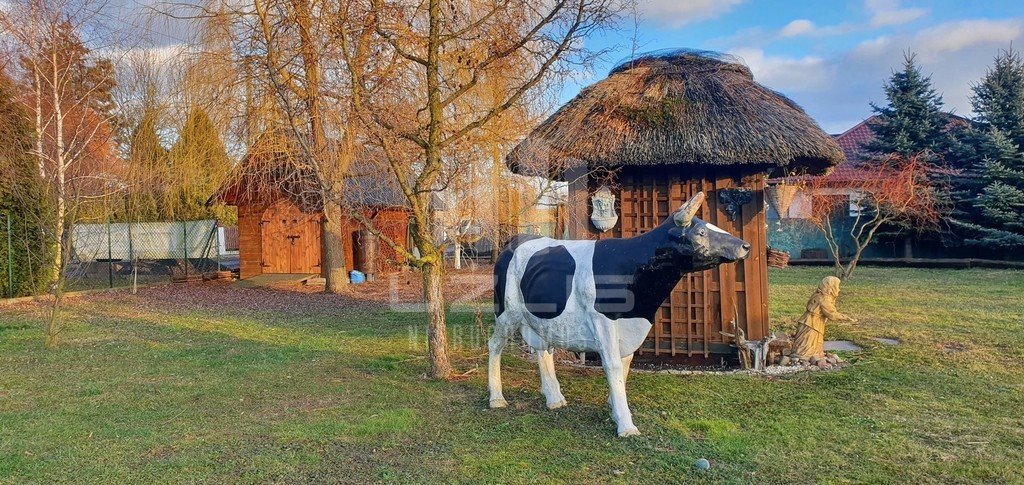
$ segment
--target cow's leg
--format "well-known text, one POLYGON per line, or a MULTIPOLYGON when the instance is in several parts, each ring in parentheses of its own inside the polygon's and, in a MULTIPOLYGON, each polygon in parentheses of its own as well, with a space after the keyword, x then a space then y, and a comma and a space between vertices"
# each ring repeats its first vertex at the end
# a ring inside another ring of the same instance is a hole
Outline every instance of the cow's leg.
POLYGON ((623 374, 623 381, 628 380, 628 375, 630 370, 632 359, 633 361, 634 354, 631 354, 626 357, 622 358, 623 374))
POLYGON ((625 386, 625 373, 623 369, 624 359, 619 350, 619 342, 615 327, 609 319, 599 316, 594 321, 595 334, 598 338, 602 363, 609 386, 609 400, 611 407, 612 416, 617 425, 617 432, 620 437, 639 435, 639 431, 633 423, 631 413, 628 407, 625 386))
POLYGON ((502 352, 507 343, 509 338, 516 329, 510 320, 509 314, 507 311, 500 316, 496 320, 494 331, 488 343, 489 354, 488 369, 489 405, 492 408, 502 408, 507 406, 507 401, 503 398, 500 365, 502 352))
MULTIPOLYGON (((622 357, 623 379, 624 382, 628 381, 628 377, 631 365, 633 358, 633 353, 628 356, 623 358, 622 357)), ((612 395, 610 392, 608 399, 608 404, 611 408, 612 404, 612 395)))
POLYGON ((549 344, 527 325, 522 325, 521 330, 522 336, 525 342, 533 348, 537 356, 541 385, 541 390, 545 397, 548 409, 554 409, 565 406, 566 402, 560 390, 560 386, 557 380, 554 367, 553 354, 549 344))
POLYGON ((542 392, 546 398, 546 404, 549 409, 555 409, 568 405, 561 391, 559 383, 556 376, 552 351, 549 349, 538 350, 538 361, 541 380, 541 388, 542 392))

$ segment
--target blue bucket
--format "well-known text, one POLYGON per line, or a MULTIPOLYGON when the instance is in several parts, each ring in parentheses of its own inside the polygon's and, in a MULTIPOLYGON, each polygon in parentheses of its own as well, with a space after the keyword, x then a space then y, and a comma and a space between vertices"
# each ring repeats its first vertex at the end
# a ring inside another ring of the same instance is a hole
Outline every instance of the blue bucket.
POLYGON ((350 279, 351 283, 356 284, 360 284, 366 282, 365 274, 357 270, 352 270, 354 271, 350 271, 350 279))

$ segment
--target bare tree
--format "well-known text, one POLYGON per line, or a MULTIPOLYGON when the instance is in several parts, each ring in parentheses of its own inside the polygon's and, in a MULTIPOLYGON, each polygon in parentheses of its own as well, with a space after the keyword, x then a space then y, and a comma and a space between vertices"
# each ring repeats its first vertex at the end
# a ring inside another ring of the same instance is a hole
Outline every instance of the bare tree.
POLYGON ((939 193, 945 188, 937 186, 933 175, 936 169, 921 156, 907 157, 892 155, 860 167, 864 176, 842 179, 826 176, 812 178, 806 186, 811 205, 810 221, 824 234, 834 261, 837 278, 848 278, 852 275, 864 251, 871 243, 880 229, 891 224, 898 224, 923 231, 937 229, 944 212, 939 193), (845 239, 853 246, 853 253, 845 259, 841 248, 845 239))
MULTIPOLYGON (((352 105, 359 103, 358 87, 350 83, 349 70, 362 71, 367 64, 376 63, 378 50, 370 41, 374 32, 367 26, 349 22, 353 15, 366 18, 358 2, 330 0, 256 0, 246 4, 178 5, 187 10, 182 16, 204 21, 215 29, 231 31, 236 79, 244 92, 249 146, 268 147, 270 139, 278 140, 279 147, 291 150, 284 163, 291 166, 303 180, 288 186, 293 190, 301 190, 301 194, 284 194, 300 200, 317 199, 317 208, 323 211, 321 238, 326 292, 341 292, 348 280, 345 264, 342 222, 346 216, 344 197, 347 176, 360 148, 358 119, 352 115, 352 105)), ((263 184, 270 188, 280 188, 275 177, 261 177, 259 173, 245 174, 249 184, 263 184)), ((272 170, 263 175, 278 174, 272 170)))
MULTIPOLYGON (((427 314, 427 333, 432 377, 444 379, 452 373, 448 355, 442 270, 442 242, 436 236, 432 195, 445 189, 450 181, 461 176, 464 164, 446 162, 459 159, 460 152, 471 138, 529 99, 530 95, 571 68, 590 62, 594 53, 582 49, 582 38, 612 25, 623 5, 609 0, 561 0, 539 3, 527 0, 465 1, 428 0, 420 3, 382 0, 371 0, 359 25, 372 24, 381 53, 400 57, 397 75, 384 80, 347 64, 356 90, 355 112, 367 127, 368 141, 379 148, 379 152, 408 202, 413 223, 412 236, 416 252, 405 251, 397 242, 381 237, 422 270, 427 314), (479 90, 489 87, 492 103, 466 102, 480 97, 479 90), (504 82, 499 86, 485 82, 490 76, 501 76, 504 82)), ((355 214, 356 218, 374 232, 373 223, 355 214)), ((339 35, 346 39, 350 32, 343 28, 339 35)))
POLYGON ((313 183, 304 185, 315 189, 322 205, 321 240, 326 292, 339 293, 348 281, 345 267, 344 242, 341 225, 344 215, 340 198, 344 192, 345 180, 355 155, 355 125, 342 119, 349 90, 337 75, 331 75, 331 70, 337 70, 344 57, 340 54, 335 32, 339 27, 345 4, 319 0, 253 0, 251 12, 242 17, 253 24, 255 34, 249 39, 247 56, 254 59, 272 88, 277 107, 283 115, 285 123, 306 163, 313 183), (328 100, 338 103, 332 110, 325 106, 328 100), (332 139, 340 139, 339 143, 330 143, 332 139))

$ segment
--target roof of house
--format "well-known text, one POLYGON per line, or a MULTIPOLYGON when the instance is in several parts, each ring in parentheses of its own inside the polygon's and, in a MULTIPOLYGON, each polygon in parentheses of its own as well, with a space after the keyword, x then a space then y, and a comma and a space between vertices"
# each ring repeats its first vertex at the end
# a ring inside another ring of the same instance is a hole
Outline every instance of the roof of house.
MULTIPOLYGON (((872 172, 859 168, 862 164, 870 159, 872 154, 867 151, 866 146, 876 139, 872 126, 879 121, 879 115, 873 115, 840 134, 831 135, 845 154, 846 162, 838 165, 829 176, 830 180, 839 181, 859 180, 871 176, 872 172)), ((944 113, 948 120, 946 130, 970 123, 967 119, 951 113, 944 113)))
POLYGON ((871 156, 865 149, 866 145, 876 138, 870 125, 878 121, 878 115, 873 115, 840 134, 832 135, 838 145, 844 153, 846 161, 836 166, 829 178, 838 181, 862 179, 871 175, 867 172, 857 167, 871 156))
POLYGON ((857 124, 841 134, 832 135, 836 142, 843 151, 848 163, 839 165, 855 164, 865 160, 869 155, 863 148, 876 138, 870 125, 878 121, 878 115, 873 115, 857 124))
POLYGON ((507 157, 508 166, 515 174, 556 176, 574 168, 687 164, 726 166, 750 166, 754 171, 783 166, 819 175, 843 160, 843 152, 831 137, 792 100, 755 82, 751 71, 737 59, 727 55, 706 51, 679 50, 668 53, 647 54, 620 64, 604 79, 586 88, 533 130, 507 157))
MULTIPOLYGON (((300 151, 295 147, 281 141, 286 138, 267 135, 256 140, 249 152, 231 171, 225 181, 208 200, 207 205, 219 200, 229 205, 275 200, 283 195, 291 199, 306 211, 313 212, 322 209, 321 193, 313 167, 296 155, 300 151)), ((353 207, 408 207, 408 201, 393 178, 383 171, 369 171, 365 173, 350 173, 346 178, 342 196, 347 204, 353 207)))

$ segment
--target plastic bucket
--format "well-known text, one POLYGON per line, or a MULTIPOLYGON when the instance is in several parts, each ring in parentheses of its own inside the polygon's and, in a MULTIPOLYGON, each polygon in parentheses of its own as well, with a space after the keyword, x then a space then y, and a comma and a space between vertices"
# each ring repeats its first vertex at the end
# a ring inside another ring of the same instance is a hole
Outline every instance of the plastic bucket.
POLYGON ((350 271, 350 279, 351 283, 356 284, 363 284, 366 280, 365 274, 363 272, 356 270, 352 270, 354 271, 350 271))

